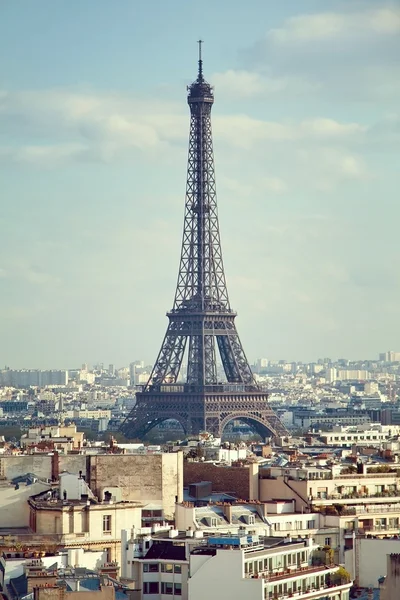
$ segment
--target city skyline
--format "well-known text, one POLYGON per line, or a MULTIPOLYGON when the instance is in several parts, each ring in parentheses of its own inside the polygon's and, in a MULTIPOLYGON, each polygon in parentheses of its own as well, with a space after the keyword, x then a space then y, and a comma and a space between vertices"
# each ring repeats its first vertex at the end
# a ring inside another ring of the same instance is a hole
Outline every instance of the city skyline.
POLYGON ((112 355, 116 364, 128 364, 131 356, 144 354, 151 365, 156 356, 176 282, 184 201, 187 125, 185 86, 190 81, 196 61, 196 38, 204 38, 204 74, 215 87, 214 128, 218 197, 225 265, 232 306, 239 313, 241 338, 249 356, 291 356, 304 361, 313 356, 377 356, 379 350, 395 346, 400 333, 397 317, 400 289, 395 274, 399 258, 396 233, 396 151, 399 146, 397 104, 399 96, 397 53, 399 46, 400 12, 394 4, 325 2, 323 11, 317 2, 287 2, 284 7, 268 7, 257 1, 258 19, 249 27, 242 23, 247 8, 236 4, 230 31, 223 32, 227 3, 214 7, 211 25, 199 9, 176 2, 177 21, 165 32, 166 7, 159 3, 159 12, 121 2, 117 11, 102 1, 85 7, 73 2, 66 7, 53 7, 49 2, 25 10, 28 16, 15 34, 19 11, 10 4, 5 8, 0 45, 8 59, 3 72, 0 119, 4 131, 0 145, 0 171, 5 193, 5 210, 0 221, 3 243, 0 282, 1 337, 6 340, 0 360, 17 368, 33 364, 39 369, 84 362, 87 356, 112 355))

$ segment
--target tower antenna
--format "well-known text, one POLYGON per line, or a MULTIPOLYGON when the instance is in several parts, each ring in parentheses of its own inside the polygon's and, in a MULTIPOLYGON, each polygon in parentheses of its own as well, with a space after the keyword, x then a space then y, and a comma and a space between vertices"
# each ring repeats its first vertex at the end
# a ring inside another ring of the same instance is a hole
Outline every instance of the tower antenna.
POLYGON ((198 69, 198 77, 199 81, 202 81, 203 79, 203 73, 202 48, 203 40, 199 39, 197 43, 198 43, 199 49, 198 69))

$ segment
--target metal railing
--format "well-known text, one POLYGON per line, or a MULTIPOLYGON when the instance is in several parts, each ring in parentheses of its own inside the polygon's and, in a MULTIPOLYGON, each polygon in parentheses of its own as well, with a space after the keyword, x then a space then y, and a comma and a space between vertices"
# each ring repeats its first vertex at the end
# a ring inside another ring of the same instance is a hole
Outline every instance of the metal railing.
POLYGON ((304 598, 325 590, 335 588, 335 593, 350 587, 350 583, 340 583, 334 583, 327 585, 322 585, 318 587, 311 587, 304 590, 298 590, 294 592, 288 592, 285 594, 276 594, 273 592, 269 592, 268 600, 282 600, 304 598))
POLYGON ((294 577, 298 578, 301 576, 319 575, 323 572, 331 572, 335 567, 335 565, 327 566, 329 565, 310 565, 303 567, 298 567, 295 569, 291 569, 289 564, 284 571, 280 571, 276 573, 266 570, 262 570, 255 573, 250 573, 246 574, 247 578, 260 578, 272 582, 294 577))
POLYGON ((372 498, 387 498, 400 497, 400 490, 390 490, 381 492, 369 493, 358 492, 339 494, 341 493, 327 494, 321 497, 315 496, 310 497, 312 501, 337 500, 356 500, 372 498))

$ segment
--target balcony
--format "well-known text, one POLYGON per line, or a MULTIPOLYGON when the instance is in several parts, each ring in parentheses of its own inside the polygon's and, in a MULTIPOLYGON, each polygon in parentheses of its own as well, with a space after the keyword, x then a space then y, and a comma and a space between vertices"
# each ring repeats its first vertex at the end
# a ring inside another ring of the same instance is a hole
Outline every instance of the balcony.
POLYGON ((335 481, 342 479, 370 479, 375 478, 373 479, 388 478, 397 479, 398 477, 397 472, 391 472, 387 473, 371 473, 361 474, 357 473, 353 474, 340 474, 334 477, 335 481))
POLYGON ((324 573, 331 573, 335 571, 336 567, 323 565, 319 566, 310 566, 309 565, 302 567, 297 567, 294 569, 288 566, 285 571, 282 570, 278 572, 271 572, 267 570, 252 574, 247 574, 246 578, 261 578, 272 583, 283 580, 294 578, 297 580, 302 577, 303 578, 312 575, 320 575, 324 573))
POLYGON ((276 595, 272 592, 269 591, 268 600, 284 600, 291 599, 295 600, 299 599, 303 600, 316 598, 316 600, 324 594, 322 598, 337 598, 339 593, 350 589, 351 583, 339 583, 337 584, 333 584, 321 586, 318 588, 311 588, 304 590, 299 590, 295 592, 288 592, 285 594, 280 594, 276 595))
POLYGON ((372 534, 377 535, 381 534, 388 535, 399 535, 399 525, 389 525, 391 524, 385 526, 381 525, 376 525, 361 527, 360 526, 356 532, 359 535, 367 535, 372 534))
POLYGON ((320 505, 341 504, 357 504, 361 502, 364 503, 366 502, 387 503, 389 499, 391 501, 400 501, 400 490, 396 489, 397 490, 390 490, 381 492, 367 493, 359 492, 339 494, 341 493, 327 494, 323 497, 311 496, 310 500, 312 504, 320 505))
POLYGON ((400 513, 400 505, 390 506, 383 503, 379 506, 358 506, 348 507, 344 508, 341 512, 341 516, 351 515, 366 514, 372 513, 375 514, 384 514, 388 512, 395 513, 400 513))

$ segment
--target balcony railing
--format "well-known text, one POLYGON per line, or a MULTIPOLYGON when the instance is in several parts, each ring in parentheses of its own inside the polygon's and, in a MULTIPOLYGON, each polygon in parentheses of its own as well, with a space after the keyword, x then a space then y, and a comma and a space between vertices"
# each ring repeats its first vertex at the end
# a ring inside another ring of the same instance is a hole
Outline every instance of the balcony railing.
POLYGON ((338 593, 344 590, 349 589, 351 583, 339 583, 335 584, 323 585, 317 588, 311 588, 304 590, 298 590, 294 592, 288 592, 285 594, 279 594, 277 595, 272 592, 270 592, 268 596, 268 600, 283 600, 292 599, 297 600, 298 598, 303 599, 309 598, 313 598, 313 596, 325 591, 334 589, 335 593, 338 593))
POLYGON ((357 473, 353 474, 339 474, 332 479, 336 480, 341 479, 351 479, 380 478, 400 478, 396 472, 390 472, 388 473, 371 473, 361 474, 357 473))
POLYGON ((375 525, 371 526, 359 527, 354 529, 350 528, 346 528, 344 531, 345 535, 353 534, 353 532, 357 535, 377 534, 381 533, 392 534, 399 534, 400 528, 399 524, 389 525, 391 524, 384 526, 375 525))
POLYGON ((379 506, 366 506, 348 507, 344 508, 341 512, 341 516, 352 516, 362 514, 360 515, 369 514, 384 514, 388 512, 395 513, 400 513, 400 505, 391 507, 389 507, 383 504, 379 506))
POLYGON ((327 494, 323 496, 311 496, 311 501, 321 501, 332 500, 336 501, 345 500, 360 500, 372 498, 379 498, 383 499, 396 498, 400 498, 400 490, 390 490, 381 492, 369 493, 357 492, 351 493, 345 493, 341 494, 339 493, 327 494))
POLYGON ((312 566, 298 567, 295 569, 291 569, 289 564, 285 571, 275 572, 271 572, 267 570, 263 571, 259 571, 253 574, 247 574, 247 578, 261 578, 271 582, 279 581, 293 577, 297 579, 300 577, 306 577, 312 575, 318 575, 322 573, 331 572, 335 569, 334 565, 330 566, 325 565, 317 566, 312 566))

